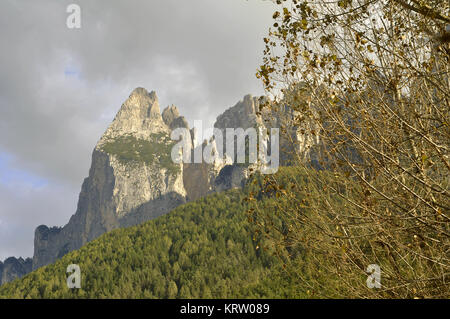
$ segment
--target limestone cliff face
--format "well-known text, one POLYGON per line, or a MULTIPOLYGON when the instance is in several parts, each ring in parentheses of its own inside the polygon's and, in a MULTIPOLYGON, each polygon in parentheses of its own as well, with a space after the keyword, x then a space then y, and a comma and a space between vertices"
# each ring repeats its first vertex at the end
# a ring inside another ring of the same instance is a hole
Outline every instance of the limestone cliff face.
POLYGON ((320 143, 320 138, 310 132, 320 132, 320 127, 310 122, 304 121, 298 127, 298 116, 300 116, 298 112, 292 110, 288 105, 283 104, 281 105, 275 106, 270 115, 270 119, 267 126, 281 128, 283 132, 280 136, 280 164, 284 166, 292 165, 292 161, 294 160, 300 161, 306 164, 315 166, 314 162, 317 162, 317 148, 320 143))
POLYGON ((186 192, 183 182, 183 165, 173 163, 170 158, 170 151, 172 143, 170 139, 170 126, 163 121, 157 97, 155 92, 148 93, 145 89, 139 88, 134 91, 123 105, 112 123, 101 138, 93 152, 91 169, 83 184, 76 213, 72 216, 68 224, 62 228, 49 228, 45 226, 37 227, 35 235, 35 250, 33 260, 33 270, 53 262, 67 253, 80 247, 103 234, 116 228, 135 225, 166 213, 185 202, 186 192))
POLYGON ((189 126, 187 121, 184 116, 180 116, 179 112, 177 108, 178 107, 171 105, 173 106, 169 106, 163 111, 162 116, 163 119, 165 124, 172 130, 176 129, 177 128, 185 128, 189 129, 189 126))
POLYGON ((10 258, 6 259, 4 263, 0 262, 0 285, 10 282, 18 278, 20 278, 31 271, 32 267, 32 262, 31 258, 26 258, 28 259, 10 257, 10 258))
MULTIPOLYGON (((295 123, 299 122, 295 119, 298 114, 285 104, 275 105, 270 109, 260 107, 265 100, 247 95, 239 102, 234 106, 228 109, 216 119, 214 126, 222 131, 224 138, 224 150, 226 143, 226 136, 225 132, 227 128, 241 128, 245 130, 249 128, 259 128, 265 130, 269 133, 271 128, 276 128, 280 129, 279 136, 279 166, 285 166, 291 165, 294 161, 299 160, 315 167, 316 158, 315 148, 320 142, 317 136, 313 135, 309 132, 320 129, 304 122, 300 128, 295 123)), ((224 166, 214 181, 213 187, 214 191, 221 191, 232 188, 237 188, 242 187, 248 177, 254 172, 261 170, 261 164, 257 163, 249 165, 245 165, 235 164, 224 166)), ((245 148, 245 145, 238 145, 235 138, 235 150, 239 148, 245 148)), ((235 156, 236 152, 231 156, 235 156)))
POLYGON ((260 105, 259 99, 251 95, 247 95, 240 101, 235 105, 227 110, 217 118, 214 127, 222 130, 223 131, 227 128, 241 128, 246 129, 252 127, 260 126, 263 127, 264 125, 262 117, 258 114, 260 105))
MULTIPOLYGON (((188 200, 195 200, 205 196, 215 191, 215 181, 220 172, 228 163, 226 159, 217 157, 210 163, 204 161, 201 163, 192 163, 184 164, 184 173, 183 178, 188 200)), ((199 148, 203 152, 207 146, 209 151, 214 154, 218 154, 216 142, 212 137, 207 143, 205 142, 201 145, 199 145, 192 150, 191 158, 194 158, 194 154, 199 148)), ((191 134, 195 134, 195 132, 191 132, 191 134)))
MULTIPOLYGON (((251 95, 247 95, 235 105, 227 110, 217 118, 214 127, 221 130, 223 135, 223 149, 225 153, 227 143, 226 136, 226 128, 241 128, 244 130, 251 128, 267 128, 263 116, 259 113, 260 101, 258 98, 251 95)), ((235 149, 233 154, 227 154, 234 158, 234 163, 226 163, 217 175, 213 182, 212 187, 214 191, 218 192, 233 188, 238 188, 242 187, 252 171, 256 171, 258 166, 255 162, 255 164, 248 165, 237 164, 235 158, 237 149, 246 147, 244 143, 240 145, 235 137, 235 149)))
MULTIPOLYGON (((186 193, 186 201, 192 201, 207 195, 214 190, 214 181, 225 164, 225 161, 218 159, 211 163, 207 163, 203 161, 202 163, 183 163, 183 182, 186 193)), ((183 128, 190 129, 186 119, 182 116, 180 116, 178 109, 173 105, 166 108, 162 113, 162 117, 167 126, 172 130, 179 128, 183 128)), ((203 150, 208 145, 211 147, 213 152, 217 152, 214 140, 210 140, 209 143, 204 143, 201 145, 195 146, 195 136, 196 132, 194 128, 190 130, 192 147, 191 150, 191 159, 193 159, 195 151, 199 149, 203 150)))

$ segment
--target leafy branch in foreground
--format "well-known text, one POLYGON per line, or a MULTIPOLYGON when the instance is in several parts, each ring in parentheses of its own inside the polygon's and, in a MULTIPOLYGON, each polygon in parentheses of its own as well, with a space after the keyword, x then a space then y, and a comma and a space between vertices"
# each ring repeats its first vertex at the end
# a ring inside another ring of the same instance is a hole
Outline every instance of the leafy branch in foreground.
MULTIPOLYGON (((272 110, 286 110, 279 105, 287 105, 295 113, 295 120, 288 129, 298 129, 298 135, 316 136, 319 141, 310 151, 308 167, 314 161, 334 178, 331 182, 327 173, 311 175, 313 182, 303 190, 306 200, 298 199, 297 209, 283 207, 285 200, 295 201, 299 188, 294 186, 279 193, 280 201, 274 209, 286 213, 287 220, 281 230, 264 222, 263 229, 275 238, 282 235, 279 247, 313 252, 318 264, 325 265, 330 278, 339 278, 339 289, 333 292, 350 297, 389 297, 400 298, 449 296, 450 247, 449 152, 450 145, 449 114, 450 85, 449 72, 450 46, 434 35, 446 34, 449 1, 407 1, 371 0, 326 2, 322 1, 276 1, 278 9, 273 15, 274 23, 265 39, 264 64, 257 74, 272 99, 265 107, 272 110), (356 283, 368 265, 378 263, 382 271, 382 289, 370 291, 356 283), (344 206, 337 207, 331 197, 340 199, 344 206)), ((304 167, 304 154, 298 154, 298 169, 304 167)), ((292 271, 292 278, 302 277, 302 272, 292 271)), ((271 184, 278 185, 276 177, 271 184)))

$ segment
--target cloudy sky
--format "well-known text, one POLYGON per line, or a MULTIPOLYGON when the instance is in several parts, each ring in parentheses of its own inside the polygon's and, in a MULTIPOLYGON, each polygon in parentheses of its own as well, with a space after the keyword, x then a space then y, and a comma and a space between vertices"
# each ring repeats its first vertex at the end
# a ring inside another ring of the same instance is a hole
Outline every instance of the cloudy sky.
POLYGON ((257 0, 72 0, 1 0, 0 5, 0 261, 10 256, 32 256, 34 232, 37 225, 63 226, 75 211, 82 180, 88 175, 92 149, 134 87, 143 87, 157 92, 162 107, 175 103, 190 122, 201 118, 210 126, 218 115, 241 99, 246 93, 263 94, 262 87, 254 75, 262 57, 263 40, 271 21, 273 6, 270 1, 257 0), (81 7, 81 29, 67 29, 67 5, 75 3, 81 7))

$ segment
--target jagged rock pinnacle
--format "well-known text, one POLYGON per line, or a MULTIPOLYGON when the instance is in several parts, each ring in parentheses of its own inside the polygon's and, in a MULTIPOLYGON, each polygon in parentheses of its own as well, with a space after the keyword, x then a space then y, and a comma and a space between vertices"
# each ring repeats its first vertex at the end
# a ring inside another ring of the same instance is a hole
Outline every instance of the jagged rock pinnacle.
POLYGON ((162 116, 163 120, 168 127, 172 130, 176 128, 185 128, 189 129, 189 126, 187 121, 184 116, 180 116, 178 109, 176 106, 172 105, 173 106, 169 106, 163 110, 162 116))
MULTIPOLYGON (((122 109, 125 109, 132 112, 137 112, 141 119, 150 118, 160 119, 161 117, 159 103, 158 98, 155 91, 148 92, 145 88, 136 88, 130 95, 128 100, 122 105, 122 109)), ((119 110, 118 116, 122 115, 119 110)))
POLYGON ((167 132, 168 128, 163 121, 160 111, 160 108, 158 98, 154 91, 149 92, 143 88, 136 88, 130 95, 128 99, 123 103, 115 118, 103 136, 98 144, 98 147, 108 140, 125 135, 134 135, 135 137, 147 139, 151 133, 167 132))
POLYGON ((176 106, 172 105, 173 106, 169 106, 163 110, 162 117, 165 123, 169 126, 173 121, 174 120, 180 116, 178 109, 176 106))

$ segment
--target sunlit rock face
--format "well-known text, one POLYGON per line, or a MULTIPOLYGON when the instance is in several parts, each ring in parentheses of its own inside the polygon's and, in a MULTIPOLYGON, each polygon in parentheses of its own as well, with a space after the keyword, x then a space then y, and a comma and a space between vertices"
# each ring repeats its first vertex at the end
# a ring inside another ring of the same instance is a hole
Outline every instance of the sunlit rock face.
MULTIPOLYGON (((136 88, 124 103, 111 124, 98 142, 93 152, 89 176, 83 183, 76 212, 67 225, 60 229, 51 231, 45 226, 38 227, 35 236, 35 249, 33 261, 33 270, 53 262, 67 253, 80 247, 103 234, 116 228, 135 225, 166 213, 186 201, 186 192, 183 182, 183 164, 174 164, 170 157, 170 151, 173 143, 170 139, 170 123, 166 124, 161 114, 157 95, 142 88, 136 88)), ((178 113, 170 122, 180 118, 178 113)))

